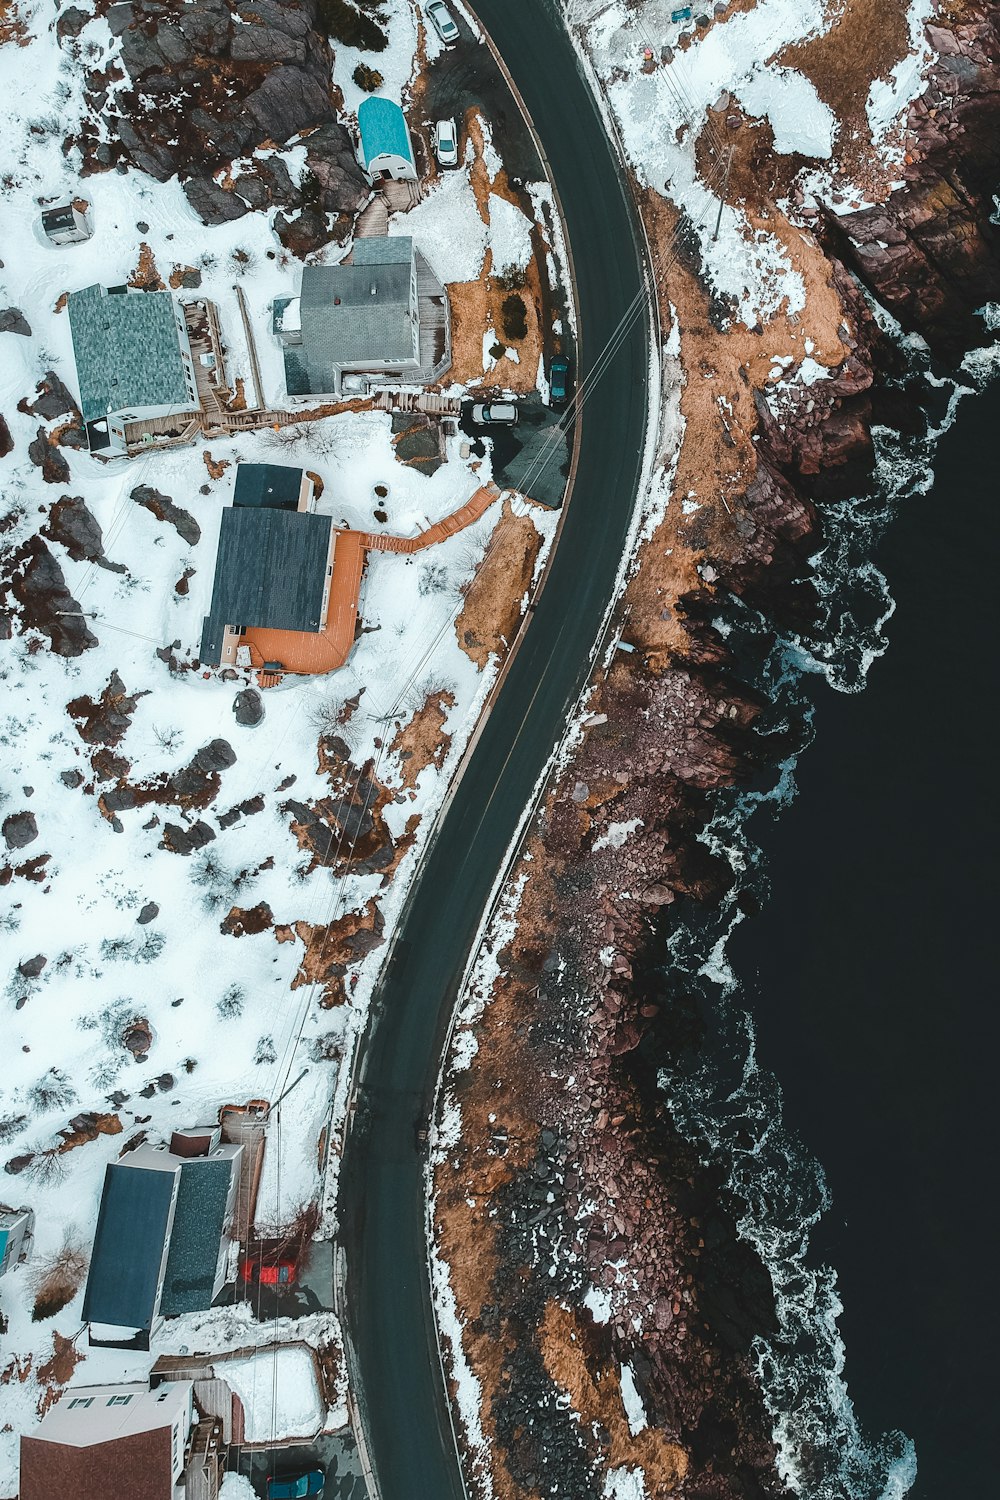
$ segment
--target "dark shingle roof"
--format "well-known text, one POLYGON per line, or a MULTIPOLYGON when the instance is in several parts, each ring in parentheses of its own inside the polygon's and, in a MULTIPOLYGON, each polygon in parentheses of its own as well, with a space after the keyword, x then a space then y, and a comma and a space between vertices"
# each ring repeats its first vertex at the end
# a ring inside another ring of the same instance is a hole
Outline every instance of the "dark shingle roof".
POLYGON ((237 472, 233 504, 237 507, 270 508, 296 510, 302 481, 302 470, 291 466, 264 464, 239 464, 237 472))
POLYGON ((172 295, 165 291, 119 294, 106 294, 97 284, 69 295, 68 309, 84 419, 87 423, 133 407, 169 405, 190 409, 195 405, 188 390, 181 356, 172 295))
POLYGON ((167 1237, 174 1186, 173 1173, 115 1164, 108 1164, 83 1307, 83 1321, 117 1325, 128 1328, 149 1330, 156 1308, 156 1293, 163 1248, 167 1237))
POLYGON ((329 394, 336 389, 334 365, 369 365, 415 359, 415 326, 410 316, 412 240, 402 237, 361 239, 355 247, 354 265, 308 266, 303 269, 300 303, 302 345, 285 349, 286 378, 290 394, 329 394))
MULTIPOLYGON (((85 1447, 53 1442, 38 1438, 22 1437, 20 1447, 20 1500, 52 1500, 56 1497, 70 1497, 74 1500, 171 1500, 173 1489, 171 1482, 171 1432, 168 1426, 155 1431, 138 1433, 115 1440, 85 1447)), ((160 1175, 133 1171, 132 1176, 160 1175)))
POLYGON ((208 1309, 211 1305, 234 1158, 226 1156, 221 1158, 190 1158, 182 1165, 160 1309, 165 1316, 172 1316, 208 1309))
POLYGON ((201 661, 218 665, 221 658, 222 634, 226 625, 313 632, 319 629, 332 521, 331 517, 269 509, 234 508, 223 511, 211 609, 203 627, 201 661))

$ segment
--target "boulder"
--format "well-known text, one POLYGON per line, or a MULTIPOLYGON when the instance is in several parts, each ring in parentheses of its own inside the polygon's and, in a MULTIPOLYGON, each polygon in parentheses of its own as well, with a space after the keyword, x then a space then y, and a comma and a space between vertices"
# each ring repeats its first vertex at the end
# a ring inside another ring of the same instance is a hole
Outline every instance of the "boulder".
POLYGON ((59 13, 56 25, 57 36, 61 40, 78 37, 83 29, 93 17, 93 13, 86 11, 74 6, 70 6, 59 13))
POLYGON ((21 310, 13 306, 0 311, 0 333, 11 333, 26 337, 31 337, 31 328, 21 310))
POLYGON ((251 687, 238 692, 233 703, 233 710, 237 723, 245 727, 255 727, 264 719, 264 706, 259 692, 251 687))
POLYGON ((18 965, 19 972, 26 978, 38 978, 48 962, 46 955, 39 954, 30 959, 21 961, 18 965))
POLYGON ((38 828, 34 814, 28 810, 7 815, 2 824, 2 833, 8 849, 22 849, 38 838, 38 828))
POLYGON ((155 919, 159 912, 159 906, 154 902, 147 902, 142 907, 136 920, 139 925, 146 925, 155 919))
POLYGON ((306 139, 307 166, 319 185, 322 206, 330 213, 355 212, 368 200, 371 189, 357 161, 349 135, 342 125, 335 121, 323 125, 306 139))
POLYGON ((139 485, 131 493, 131 498, 138 504, 152 513, 158 520, 171 524, 186 543, 191 547, 199 542, 201 533, 199 524, 189 512, 175 505, 170 497, 149 486, 139 485))
POLYGON ((65 547, 73 561, 88 561, 115 572, 124 574, 127 570, 124 565, 109 562, 104 555, 101 527, 81 497, 62 496, 52 507, 48 521, 41 534, 65 547))
POLYGON ((247 204, 235 193, 222 189, 212 178, 191 178, 182 185, 191 206, 206 225, 215 226, 241 218, 248 212, 247 204))
POLYGON ((28 455, 32 462, 41 469, 43 479, 46 483, 65 484, 69 482, 70 470, 67 461, 57 448, 50 443, 43 427, 39 427, 34 440, 29 444, 28 455))
POLYGON ((215 839, 216 835, 210 826, 199 820, 188 828, 168 822, 164 825, 163 838, 158 847, 184 855, 189 855, 215 839))
POLYGON ((24 626, 37 629, 49 637, 52 651, 66 657, 74 657, 98 645, 97 639, 91 632, 77 602, 68 591, 61 569, 42 539, 37 535, 32 537, 13 553, 8 562, 10 573, 6 588, 20 604, 24 626))

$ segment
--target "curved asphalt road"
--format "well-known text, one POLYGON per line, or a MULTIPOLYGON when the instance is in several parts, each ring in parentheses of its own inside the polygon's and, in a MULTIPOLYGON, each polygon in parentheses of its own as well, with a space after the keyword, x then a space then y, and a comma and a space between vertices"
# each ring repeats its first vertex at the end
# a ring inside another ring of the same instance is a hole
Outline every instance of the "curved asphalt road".
MULTIPOLYGON (((548 582, 499 696, 410 897, 390 971, 376 1004, 355 1122, 343 1163, 340 1207, 347 1262, 346 1309, 354 1345, 357 1391, 382 1500, 459 1500, 462 1492, 436 1353, 426 1273, 422 1160, 415 1146, 415 1124, 431 1107, 442 1047, 466 958, 515 827, 580 688, 621 557, 640 472, 647 390, 647 318, 644 310, 586 406, 575 488, 548 582)), ((632 211, 601 121, 552 0, 478 0, 477 6, 531 113, 560 193, 575 263, 584 377, 644 283, 632 211)), ((484 71, 495 66, 485 48, 476 48, 484 71)))

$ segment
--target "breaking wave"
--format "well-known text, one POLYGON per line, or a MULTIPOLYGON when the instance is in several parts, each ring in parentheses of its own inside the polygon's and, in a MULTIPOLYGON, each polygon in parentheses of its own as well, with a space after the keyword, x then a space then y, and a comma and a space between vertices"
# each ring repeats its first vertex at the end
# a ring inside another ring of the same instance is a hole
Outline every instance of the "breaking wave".
POLYGON ((669 936, 666 969, 692 999, 707 1030, 706 1041, 662 1066, 659 1079, 678 1127, 705 1157, 722 1164, 737 1206, 740 1232, 755 1248, 772 1275, 779 1331, 755 1342, 754 1357, 773 1425, 781 1476, 800 1500, 902 1500, 916 1480, 915 1445, 900 1431, 872 1439, 859 1426, 844 1380, 845 1348, 837 1323, 842 1310, 833 1269, 809 1264, 810 1233, 831 1203, 822 1167, 783 1121, 780 1084, 757 1060, 754 1024, 726 956, 728 941, 748 901, 768 896, 762 855, 745 826, 754 811, 776 817, 794 796, 796 759, 813 737, 813 709, 805 679, 819 673, 839 692, 861 692, 871 665, 889 646, 885 628, 895 609, 886 578, 870 559, 882 534, 907 498, 930 487, 933 451, 969 387, 920 371, 927 426, 923 437, 903 439, 887 429, 875 430, 876 472, 871 494, 823 508, 824 543, 812 561, 820 609, 810 629, 775 640, 765 619, 736 599, 717 622, 746 674, 771 702, 764 727, 789 748, 770 787, 721 795, 703 840, 734 869, 735 884, 715 916, 697 915, 669 936))

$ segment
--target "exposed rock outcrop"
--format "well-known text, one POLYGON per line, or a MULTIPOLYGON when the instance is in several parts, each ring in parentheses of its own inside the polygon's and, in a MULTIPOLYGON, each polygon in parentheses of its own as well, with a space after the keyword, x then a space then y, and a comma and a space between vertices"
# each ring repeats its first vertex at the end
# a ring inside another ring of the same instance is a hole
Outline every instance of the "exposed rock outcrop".
POLYGON ((127 572, 126 565, 109 561, 104 553, 102 529, 82 498, 63 496, 52 506, 47 523, 40 534, 64 546, 73 560, 91 562, 107 570, 122 574, 127 572))
POLYGON ((330 238, 331 218, 354 212, 370 195, 346 130, 339 124, 330 80, 332 61, 329 45, 316 24, 316 0, 203 0, 196 6, 170 6, 137 0, 111 6, 107 16, 113 35, 119 38, 128 85, 111 94, 107 70, 90 78, 90 101, 96 117, 102 111, 114 120, 116 145, 110 148, 93 125, 80 143, 92 170, 105 169, 123 158, 163 182, 177 173, 195 210, 205 223, 216 224, 238 218, 252 209, 284 208, 282 222, 289 234, 300 210, 307 209, 308 236, 299 223, 297 239, 313 250, 330 238), (250 164, 232 181, 228 168, 263 145, 294 143, 306 132, 316 132, 306 140, 308 176, 297 186, 279 156, 250 164))
POLYGON ((159 520, 170 524, 190 547, 200 542, 201 532, 199 524, 191 513, 176 505, 170 497, 149 486, 139 485, 131 493, 131 498, 138 504, 149 511, 159 520))
POLYGON ((859 212, 827 215, 827 231, 838 252, 907 330, 921 333, 938 357, 955 363, 968 348, 987 341, 977 309, 995 298, 1000 275, 1000 228, 995 221, 994 193, 1000 180, 1000 24, 995 6, 964 2, 949 27, 930 25, 927 34, 937 54, 925 90, 909 109, 906 160, 901 170, 902 185, 883 203, 859 212))
POLYGON ((37 534, 14 550, 5 561, 5 573, 0 579, 0 601, 12 598, 20 605, 22 629, 37 629, 49 639, 52 650, 63 656, 74 657, 98 645, 97 638, 92 634, 77 602, 68 591, 62 571, 44 541, 37 534))

